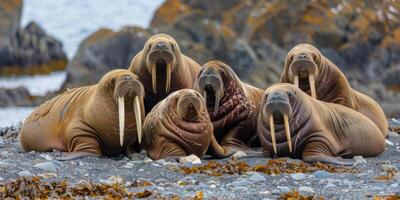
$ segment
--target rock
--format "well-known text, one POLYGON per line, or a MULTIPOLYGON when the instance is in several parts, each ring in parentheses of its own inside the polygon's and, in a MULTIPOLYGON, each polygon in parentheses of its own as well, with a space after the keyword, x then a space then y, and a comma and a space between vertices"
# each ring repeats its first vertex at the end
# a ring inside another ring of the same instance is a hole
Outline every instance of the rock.
POLYGON ((252 174, 248 179, 249 181, 256 182, 260 182, 268 180, 262 175, 258 173, 252 173, 252 174))
POLYGON ((353 158, 355 161, 354 165, 366 163, 368 162, 362 157, 364 156, 354 156, 353 158))
POLYGON ((394 183, 389 186, 393 188, 398 188, 399 186, 399 184, 398 183, 394 183))
POLYGON ((396 166, 389 164, 381 164, 380 166, 382 170, 386 172, 395 171, 396 171, 397 173, 398 169, 396 166))
POLYGON ((217 186, 214 184, 210 185, 209 184, 209 188, 214 189, 216 189, 217 186))
POLYGON ((19 87, 10 89, 0 88, 0 107, 20 106, 26 106, 35 105, 35 97, 30 94, 28 90, 24 87, 19 87))
POLYGON ((333 188, 334 188, 337 186, 331 183, 329 183, 323 187, 326 189, 333 188))
POLYGON ((298 190, 302 193, 315 193, 314 189, 310 187, 306 186, 300 186, 298 190))
POLYGON ((191 154, 193 155, 191 155, 184 157, 180 157, 179 160, 180 163, 185 163, 196 164, 200 164, 202 163, 200 159, 200 158, 195 155, 191 154))
POLYGON ((120 177, 116 176, 110 176, 107 180, 108 183, 111 184, 115 184, 120 185, 124 184, 124 180, 120 177))
POLYGON ((302 173, 293 173, 295 174, 290 174, 290 175, 293 179, 297 181, 305 179, 307 177, 302 173))
POLYGON ((272 195, 280 195, 281 193, 282 192, 278 189, 273 189, 271 192, 272 195))
POLYGON ((148 38, 153 34, 148 31, 137 27, 126 27, 118 32, 114 32, 109 29, 101 29, 86 38, 80 45, 76 54, 68 64, 66 82, 62 85, 63 90, 71 88, 96 83, 107 72, 113 69, 120 68, 128 68, 132 59, 143 47, 148 38))
POLYGON ((0 153, 0 157, 4 157, 5 158, 9 157, 10 153, 8 151, 4 151, 0 153))
POLYGON ((35 163, 34 167, 37 168, 41 169, 45 171, 52 172, 56 172, 57 170, 57 166, 56 166, 51 162, 44 162, 36 164, 35 163))
POLYGON ((25 170, 20 172, 19 171, 18 176, 23 177, 30 176, 34 176, 34 174, 33 174, 29 171, 27 170, 25 170))
POLYGON ((38 176, 44 178, 45 179, 54 178, 58 178, 58 175, 54 173, 41 173, 43 174, 38 174, 38 176))
POLYGON ((30 22, 25 28, 21 29, 20 25, 22 10, 22 0, 12 0, 8 1, 1 1, 0 6, 0 74, 4 75, 27 74, 39 74, 48 73, 55 70, 62 70, 66 68, 67 58, 62 48, 62 44, 53 37, 46 34, 44 30, 39 27, 35 22, 30 22))
POLYGON ((281 193, 287 193, 291 191, 292 190, 288 187, 284 186, 278 186, 278 190, 279 189, 281 193))
POLYGON ((331 177, 331 173, 321 170, 317 170, 319 171, 315 171, 313 174, 315 178, 321 179, 325 179, 331 177))
POLYGON ((40 156, 44 158, 44 159, 49 161, 53 160, 52 156, 51 156, 47 154, 41 154, 40 156))
POLYGON ((252 183, 249 181, 245 179, 239 179, 237 180, 236 180, 229 184, 230 186, 235 187, 249 187, 252 183))
POLYGON ((231 157, 231 158, 235 159, 239 159, 238 158, 248 155, 244 152, 242 151, 238 151, 234 153, 231 157))

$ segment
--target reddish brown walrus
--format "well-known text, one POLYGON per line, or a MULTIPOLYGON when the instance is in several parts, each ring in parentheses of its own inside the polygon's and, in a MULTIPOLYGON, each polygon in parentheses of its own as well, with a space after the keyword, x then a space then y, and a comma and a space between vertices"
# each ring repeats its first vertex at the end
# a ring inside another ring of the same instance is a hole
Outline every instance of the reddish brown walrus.
POLYGON ((188 89, 182 89, 171 94, 165 99, 157 104, 146 117, 143 127, 143 144, 144 148, 152 159, 160 159, 169 157, 174 158, 186 156, 192 154, 201 157, 206 153, 212 137, 212 124, 207 113, 205 102, 199 93, 194 90, 188 89))
POLYGON ((321 54, 319 50, 310 44, 299 44, 290 50, 286 58, 284 69, 281 78, 281 83, 291 83, 297 86, 302 90, 319 100, 343 105, 359 112, 365 115, 375 123, 386 138, 388 126, 385 115, 379 104, 369 97, 353 89, 352 89, 345 76, 335 64, 321 54))
POLYGON ((159 102, 168 96, 172 92, 182 89, 190 89, 192 88, 198 72, 201 66, 188 57, 182 54, 176 41, 170 36, 166 34, 157 34, 148 39, 142 51, 139 52, 133 59, 130 65, 129 70, 138 75, 140 80, 144 86, 146 95, 145 100, 145 110, 148 112, 159 102))
POLYGON ((335 158, 339 156, 344 157, 350 157, 358 155, 367 156, 377 156, 385 150, 385 139, 378 128, 372 121, 362 114, 342 105, 320 101, 311 97, 293 85, 285 83, 273 85, 265 91, 258 120, 258 133, 264 152, 268 156, 288 156, 296 158, 301 158, 308 162, 323 162, 344 165, 350 164, 335 158))
POLYGON ((202 66, 194 87, 198 91, 203 94, 203 96, 206 101, 207 107, 214 129, 214 135, 217 141, 212 141, 210 148, 210 153, 217 157, 227 157, 239 150, 248 150, 259 142, 257 135, 257 121, 260 104, 263 92, 262 90, 247 84, 241 82, 232 69, 225 63, 218 61, 211 61, 202 66))
POLYGON ((104 75, 98 84, 69 90, 44 103, 33 111, 24 122, 19 136, 22 147, 26 151, 50 151, 54 149, 64 152, 61 160, 73 159, 85 156, 114 156, 124 152, 131 145, 138 146, 137 142, 141 142, 141 126, 143 121, 144 111, 143 99, 144 95, 144 90, 136 75, 127 70, 120 69, 111 71, 104 75))

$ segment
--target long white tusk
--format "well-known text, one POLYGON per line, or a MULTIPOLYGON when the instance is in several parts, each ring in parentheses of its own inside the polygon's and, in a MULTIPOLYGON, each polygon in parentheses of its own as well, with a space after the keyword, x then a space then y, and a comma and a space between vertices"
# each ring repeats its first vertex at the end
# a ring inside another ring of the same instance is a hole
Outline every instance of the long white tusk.
POLYGON ((213 113, 214 116, 217 116, 218 112, 220 98, 219 95, 215 94, 215 103, 213 113))
POLYGON ((165 92, 168 93, 170 89, 171 79, 171 64, 167 64, 166 75, 166 85, 165 92))
POLYGON ((207 105, 207 93, 205 89, 203 92, 203 96, 204 100, 206 103, 207 105))
POLYGON ((284 122, 286 135, 289 148, 289 151, 291 154, 292 150, 292 143, 290 131, 288 116, 289 115, 285 114, 283 115, 284 119, 284 122))
POLYGON ((136 123, 138 137, 138 141, 139 145, 141 143, 142 135, 142 124, 141 115, 140 104, 139 97, 137 96, 135 96, 134 101, 134 108, 136 123))
POLYGON ((315 75, 311 74, 309 76, 309 81, 311 92, 311 96, 314 98, 316 98, 316 92, 315 85, 314 76, 315 75))
POLYGON ((157 94, 157 75, 156 70, 156 66, 155 63, 152 67, 152 82, 153 90, 154 94, 157 94))
POLYGON ((294 84, 298 89, 299 85, 299 79, 298 75, 294 75, 294 84))
POLYGON ((124 138, 124 133, 125 117, 125 110, 124 101, 124 97, 118 97, 119 119, 119 127, 120 141, 120 145, 123 146, 124 138))
POLYGON ((275 136, 274 121, 273 117, 271 114, 269 119, 270 121, 271 136, 273 148, 275 154, 277 154, 276 140, 275 136))

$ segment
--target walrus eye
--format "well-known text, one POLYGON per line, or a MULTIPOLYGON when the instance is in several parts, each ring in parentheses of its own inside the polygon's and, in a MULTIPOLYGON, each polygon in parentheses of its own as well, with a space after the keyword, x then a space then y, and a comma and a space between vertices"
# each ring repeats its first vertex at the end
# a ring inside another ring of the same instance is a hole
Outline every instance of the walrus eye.
POLYGON ((148 46, 148 49, 151 49, 152 45, 150 43, 148 46))
POLYGON ((174 44, 171 43, 170 46, 171 46, 171 50, 174 50, 174 44))
POLYGON ((132 78, 128 76, 126 76, 122 78, 124 79, 122 80, 128 81, 126 80, 131 80, 132 78))
POLYGON ((292 93, 289 91, 288 90, 287 95, 290 99, 292 97, 292 93))

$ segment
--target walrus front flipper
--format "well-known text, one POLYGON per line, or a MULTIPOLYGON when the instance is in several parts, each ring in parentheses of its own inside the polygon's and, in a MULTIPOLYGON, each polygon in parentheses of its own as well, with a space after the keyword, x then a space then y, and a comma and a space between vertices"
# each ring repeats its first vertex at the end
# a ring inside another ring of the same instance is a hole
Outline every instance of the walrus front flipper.
POLYGON ((229 147, 224 147, 219 144, 216 140, 213 134, 210 142, 209 151, 211 155, 217 158, 227 158, 231 156, 238 151, 238 149, 229 147))
POLYGON ((61 157, 56 158, 57 160, 62 161, 72 160, 81 158, 86 157, 99 157, 101 156, 96 154, 85 152, 64 152, 61 157))
POLYGON ((354 164, 349 162, 344 161, 339 158, 335 157, 331 157, 323 155, 314 155, 316 156, 311 156, 303 157, 303 161, 311 163, 318 162, 337 165, 350 166, 354 164))

